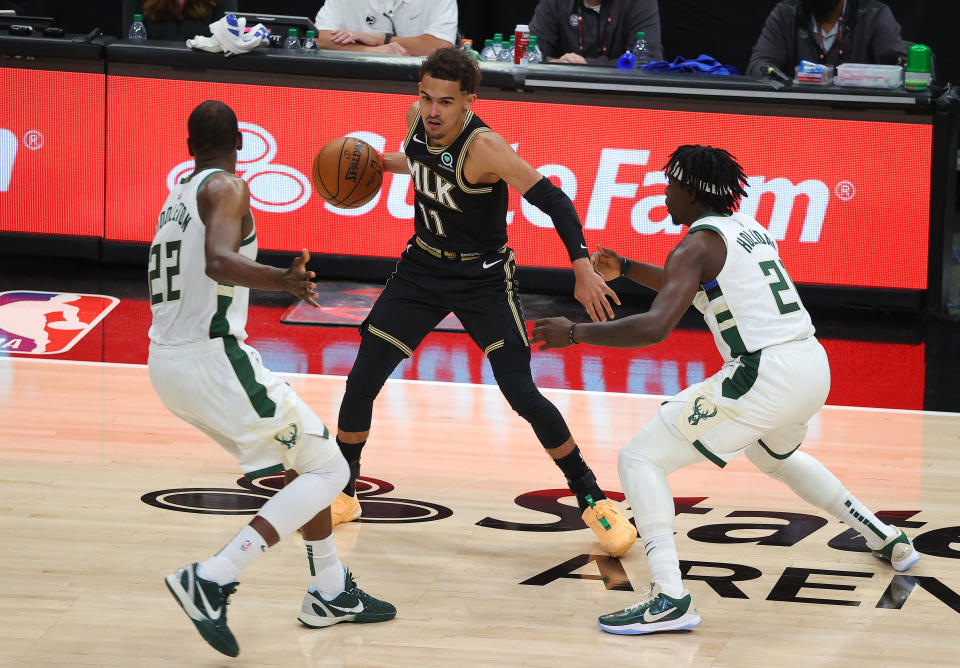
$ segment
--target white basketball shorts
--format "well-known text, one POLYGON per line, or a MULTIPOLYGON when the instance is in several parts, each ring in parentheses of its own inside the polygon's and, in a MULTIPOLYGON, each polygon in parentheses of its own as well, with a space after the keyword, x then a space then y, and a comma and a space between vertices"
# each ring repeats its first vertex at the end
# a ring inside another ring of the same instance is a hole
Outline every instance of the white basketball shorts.
POLYGON ((758 442, 773 458, 784 459, 795 450, 806 435, 808 422, 823 406, 830 388, 830 373, 828 359, 822 346, 813 336, 803 340, 772 346, 752 354, 742 356, 724 364, 720 371, 704 381, 687 388, 664 403, 660 410, 664 422, 677 428, 683 436, 709 460, 721 467, 753 443, 758 442))
POLYGON ((177 416, 201 430, 235 456, 245 477, 253 479, 288 469, 304 472, 315 469, 340 453, 324 424, 284 381, 264 367, 258 351, 229 336, 186 345, 168 347, 151 344, 148 363, 151 382, 164 405, 177 416))

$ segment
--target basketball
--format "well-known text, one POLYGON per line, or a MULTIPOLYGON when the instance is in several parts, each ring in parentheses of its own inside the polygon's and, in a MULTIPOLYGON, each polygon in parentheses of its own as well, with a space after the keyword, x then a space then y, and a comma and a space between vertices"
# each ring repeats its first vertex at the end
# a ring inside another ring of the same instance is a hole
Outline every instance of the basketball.
POLYGON ((314 187, 318 194, 333 206, 340 208, 357 208, 367 203, 374 197, 381 187, 383 175, 383 165, 379 153, 364 141, 353 137, 344 137, 329 142, 318 152, 313 162, 312 179, 314 187))

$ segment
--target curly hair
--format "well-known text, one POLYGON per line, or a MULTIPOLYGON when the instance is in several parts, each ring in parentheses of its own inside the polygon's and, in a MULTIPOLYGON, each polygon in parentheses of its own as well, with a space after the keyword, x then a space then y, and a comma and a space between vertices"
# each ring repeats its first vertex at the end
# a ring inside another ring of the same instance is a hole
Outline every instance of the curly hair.
POLYGON ((698 145, 685 145, 679 147, 672 153, 663 169, 666 174, 676 179, 680 184, 694 192, 696 201, 719 213, 731 213, 737 210, 741 199, 746 193, 743 187, 746 183, 746 178, 742 167, 730 153, 723 149, 698 145))
POLYGON ((475 93, 481 79, 481 73, 472 57, 455 47, 440 48, 424 60, 420 67, 419 74, 420 82, 427 75, 439 79, 459 82, 462 91, 468 94, 475 93))

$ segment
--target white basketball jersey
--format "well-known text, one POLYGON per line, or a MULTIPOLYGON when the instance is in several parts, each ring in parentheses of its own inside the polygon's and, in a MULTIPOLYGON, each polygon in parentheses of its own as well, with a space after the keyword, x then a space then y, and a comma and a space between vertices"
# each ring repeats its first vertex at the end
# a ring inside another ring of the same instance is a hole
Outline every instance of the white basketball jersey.
POLYGON ((722 236, 726 244, 726 260, 716 279, 702 286, 694 301, 694 306, 701 311, 723 357, 727 360, 771 346, 814 336, 811 319, 779 257, 776 243, 763 226, 747 215, 734 213, 729 216, 712 215, 701 218, 691 225, 688 234, 705 229, 713 230, 722 236))
MULTIPOLYGON (((175 187, 168 197, 158 218, 157 230, 150 249, 148 275, 152 314, 152 324, 149 330, 149 338, 154 345, 177 346, 217 337, 232 336, 242 342, 246 337, 245 328, 249 298, 249 288, 220 285, 205 274, 205 226, 198 213, 197 194, 206 179, 223 170, 205 169, 190 176, 175 187)), ((255 259, 257 254, 256 229, 242 242, 239 251, 244 257, 255 259)))

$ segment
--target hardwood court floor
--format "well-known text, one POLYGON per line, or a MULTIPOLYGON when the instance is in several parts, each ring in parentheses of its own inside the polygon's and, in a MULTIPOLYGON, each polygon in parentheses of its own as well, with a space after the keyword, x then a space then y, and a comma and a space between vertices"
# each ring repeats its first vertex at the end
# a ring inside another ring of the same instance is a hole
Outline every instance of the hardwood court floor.
MULTIPOLYGON (((308 630, 295 621, 308 577, 300 538, 290 537, 252 563, 228 611, 242 651, 237 659, 222 657, 204 643, 162 585, 163 575, 217 550, 250 516, 179 512, 140 500, 154 491, 203 488, 228 491, 153 495, 171 504, 202 506, 217 498, 250 499, 231 458, 209 440, 165 411, 152 390, 144 366, 3 358, 0 368, 0 664, 16 666, 655 666, 902 666, 960 664, 960 529, 956 511, 960 471, 960 415, 825 407, 803 447, 826 464, 873 509, 899 512, 925 556, 904 578, 867 553, 838 549, 845 527, 818 513, 740 458, 721 471, 707 462, 674 474, 670 481, 678 501, 677 536, 681 558, 692 563, 687 582, 704 622, 695 631, 640 637, 607 635, 596 628, 596 616, 632 604, 649 575, 640 543, 620 561, 604 557, 589 530, 542 531, 544 525, 574 528, 570 506, 553 506, 550 493, 525 497, 526 508, 513 502, 521 494, 563 488, 561 476, 544 455, 527 425, 511 412, 495 387, 390 380, 375 408, 374 436, 365 452, 363 475, 393 485, 393 491, 369 490, 363 507, 371 519, 432 514, 434 521, 353 523, 336 529, 338 549, 364 589, 397 605, 396 621, 308 630)), ((606 490, 617 491, 616 450, 657 408, 657 397, 550 390, 606 490)), ((334 424, 343 386, 343 377, 290 375, 288 381, 328 424, 334 424)))

